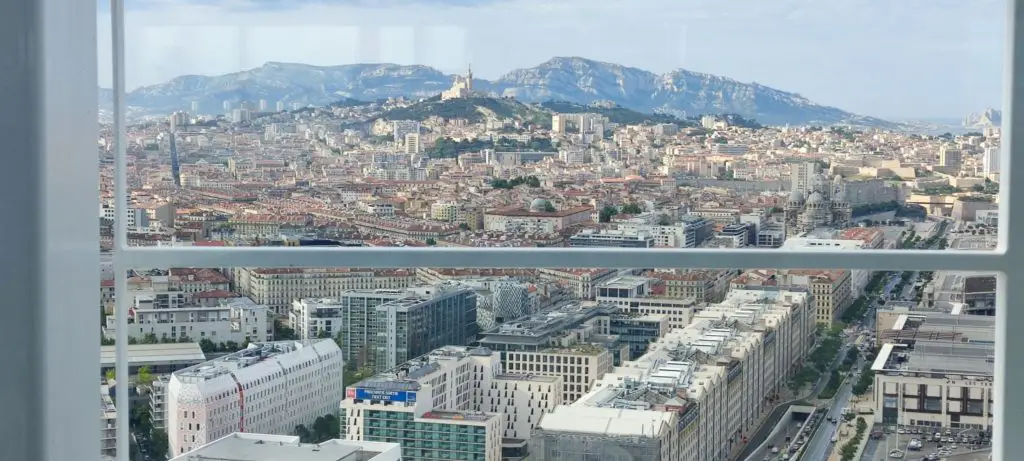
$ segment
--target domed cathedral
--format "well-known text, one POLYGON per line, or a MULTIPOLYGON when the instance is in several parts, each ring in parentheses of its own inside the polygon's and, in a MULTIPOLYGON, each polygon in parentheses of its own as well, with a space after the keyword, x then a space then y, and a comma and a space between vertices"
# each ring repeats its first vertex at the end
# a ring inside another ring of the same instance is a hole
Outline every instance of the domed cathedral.
POLYGON ((844 228, 850 226, 852 215, 852 210, 846 199, 846 186, 841 176, 835 176, 831 183, 825 173, 818 173, 813 176, 806 186, 806 194, 797 188, 793 190, 784 208, 786 226, 788 235, 802 235, 820 227, 837 228, 844 228))

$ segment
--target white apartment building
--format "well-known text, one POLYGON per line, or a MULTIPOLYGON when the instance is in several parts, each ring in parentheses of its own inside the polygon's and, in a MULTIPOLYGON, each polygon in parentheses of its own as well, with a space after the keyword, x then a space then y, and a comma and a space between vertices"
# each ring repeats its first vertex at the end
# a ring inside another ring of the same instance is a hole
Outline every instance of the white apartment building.
POLYGON ((343 321, 342 307, 337 300, 329 299, 303 299, 293 301, 292 309, 289 313, 289 325, 298 335, 300 340, 314 339, 323 334, 332 338, 336 336, 343 321))
POLYGON ((431 204, 430 211, 430 216, 432 220, 447 222, 455 222, 460 220, 460 207, 457 202, 449 200, 442 200, 431 204))
POLYGON ((389 429, 399 428, 397 439, 402 446, 404 459, 436 459, 430 453, 434 450, 457 452, 457 459, 481 459, 498 461, 502 459, 503 439, 508 439, 510 451, 522 447, 542 415, 559 403, 559 379, 503 374, 500 354, 487 349, 449 346, 438 349, 389 371, 359 382, 348 388, 341 409, 343 438, 355 441, 388 439, 396 440, 395 434, 387 434, 378 420, 389 420, 389 429), (472 434, 475 444, 458 443, 446 434, 472 434), (421 443, 422 439, 439 440, 440 447, 421 443))
POLYGON ((234 268, 234 280, 236 288, 240 293, 253 299, 256 303, 265 305, 277 315, 286 316, 291 309, 293 300, 307 298, 339 298, 345 291, 354 290, 383 289, 403 289, 416 284, 415 271, 400 270, 345 269, 339 268, 234 268))
POLYGON ((402 461, 401 448, 397 443, 374 442, 361 442, 357 443, 335 439, 318 444, 301 443, 299 436, 235 432, 174 458, 170 461, 283 461, 402 461))
POLYGON ((993 423, 995 317, 910 311, 899 316, 891 328, 879 333, 883 346, 871 368, 876 372, 873 391, 875 404, 874 419, 879 423, 954 429, 991 430, 993 423))
MULTIPOLYGON (((201 293, 169 292, 144 292, 136 294, 128 326, 128 337, 139 339, 151 334, 159 340, 178 340, 186 338, 196 342, 206 339, 218 343, 234 342, 238 344, 271 340, 273 335, 272 325, 268 319, 268 308, 255 304, 251 299, 227 292, 217 291, 201 293)), ((116 334, 115 316, 108 316, 103 330, 104 338, 113 339, 116 334)))
POLYGON ((589 392, 573 403, 557 407, 553 413, 545 416, 532 435, 531 454, 545 460, 579 456, 580 447, 587 447, 587 455, 604 458, 627 450, 639 459, 652 460, 718 461, 728 459, 730 452, 751 435, 759 418, 773 407, 777 392, 785 385, 792 369, 803 360, 813 326, 813 317, 806 292, 738 290, 724 302, 700 312, 689 327, 672 331, 652 345, 649 352, 635 361, 626 362, 598 380, 589 392))
POLYGON ((303 342, 287 341, 250 344, 247 349, 173 373, 167 388, 167 431, 171 455, 179 455, 236 432, 252 432, 276 434, 291 434, 298 425, 311 426, 317 417, 335 413, 344 393, 342 385, 343 362, 341 352, 332 339, 303 342))
POLYGON ((117 447, 116 421, 117 417, 117 411, 110 393, 110 388, 106 385, 100 385, 100 433, 101 457, 116 457, 117 447))

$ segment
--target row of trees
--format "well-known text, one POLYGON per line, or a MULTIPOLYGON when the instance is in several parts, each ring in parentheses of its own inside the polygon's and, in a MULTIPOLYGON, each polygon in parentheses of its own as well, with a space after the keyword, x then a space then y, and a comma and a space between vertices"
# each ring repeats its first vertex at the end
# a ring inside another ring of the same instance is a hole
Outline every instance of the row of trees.
POLYGON ((810 354, 802 369, 794 375, 789 382, 789 386, 792 391, 797 392, 809 383, 816 382, 829 367, 835 359, 841 346, 841 340, 838 334, 842 331, 842 327, 826 330, 822 330, 825 336, 819 345, 810 354))
MULTIPOLYGON (((602 208, 599 212, 599 222, 605 223, 610 222, 612 217, 620 213, 633 215, 643 213, 643 207, 636 203, 629 203, 618 207, 608 205, 602 208)), ((666 215, 663 221, 668 221, 668 217, 666 215)), ((667 225, 667 222, 666 223, 661 225, 667 225)))
POLYGON ((853 461, 857 453, 859 446, 867 431, 868 425, 863 417, 858 417, 856 424, 856 432, 853 438, 843 445, 840 450, 841 461, 853 461))
MULTIPOLYGON (((134 435, 140 452, 152 455, 154 460, 165 460, 168 452, 169 446, 168 436, 166 431, 153 427, 151 409, 149 405, 135 405, 131 407, 131 412, 129 418, 129 426, 130 430, 134 435)), ((128 388, 116 390, 119 392, 127 392, 128 388)))
POLYGON ((494 141, 478 139, 474 140, 456 140, 446 137, 437 140, 433 146, 427 148, 424 153, 430 158, 453 158, 464 153, 473 152, 478 152, 485 149, 493 149, 505 151, 532 151, 551 152, 555 151, 549 138, 533 138, 528 142, 520 142, 505 138, 494 141))

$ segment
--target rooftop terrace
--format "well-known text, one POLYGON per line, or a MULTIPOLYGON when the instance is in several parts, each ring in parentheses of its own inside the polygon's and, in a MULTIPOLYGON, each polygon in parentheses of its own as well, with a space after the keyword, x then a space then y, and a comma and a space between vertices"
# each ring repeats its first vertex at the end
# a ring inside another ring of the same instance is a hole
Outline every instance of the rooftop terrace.
POLYGON ((314 341, 279 341, 281 342, 251 343, 246 349, 206 362, 180 370, 174 374, 182 378, 210 379, 221 375, 260 363, 272 357, 297 351, 311 345, 314 341))

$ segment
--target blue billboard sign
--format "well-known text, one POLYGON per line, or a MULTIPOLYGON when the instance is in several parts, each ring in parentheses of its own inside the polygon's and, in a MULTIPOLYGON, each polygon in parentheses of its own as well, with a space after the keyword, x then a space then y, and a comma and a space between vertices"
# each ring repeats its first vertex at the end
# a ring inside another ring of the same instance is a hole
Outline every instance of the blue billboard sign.
POLYGON ((354 399, 365 400, 397 402, 406 402, 415 403, 417 399, 416 392, 399 391, 376 389, 356 388, 354 399))

